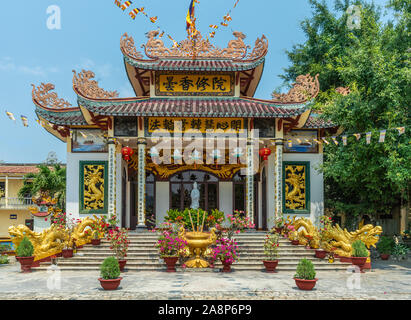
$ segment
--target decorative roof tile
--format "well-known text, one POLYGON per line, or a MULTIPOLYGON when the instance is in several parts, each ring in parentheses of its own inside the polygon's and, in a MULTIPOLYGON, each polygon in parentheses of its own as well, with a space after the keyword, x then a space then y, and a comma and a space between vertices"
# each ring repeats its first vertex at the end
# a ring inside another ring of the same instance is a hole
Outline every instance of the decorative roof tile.
POLYGON ((60 125, 87 125, 87 123, 83 116, 81 111, 80 110, 76 111, 58 112, 52 111, 47 111, 38 107, 37 107, 35 112, 38 116, 43 118, 53 124, 60 125))
POLYGON ((308 119, 303 128, 311 129, 320 128, 328 128, 337 127, 337 125, 333 123, 329 120, 325 120, 321 118, 320 118, 318 114, 312 114, 308 119))

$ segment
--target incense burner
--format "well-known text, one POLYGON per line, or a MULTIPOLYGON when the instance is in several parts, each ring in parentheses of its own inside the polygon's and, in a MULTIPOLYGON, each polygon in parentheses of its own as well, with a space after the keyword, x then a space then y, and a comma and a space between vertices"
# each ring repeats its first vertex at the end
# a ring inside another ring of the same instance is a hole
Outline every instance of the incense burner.
POLYGON ((185 263, 187 267, 192 268, 205 268, 209 266, 209 263, 202 257, 207 249, 210 245, 214 244, 217 238, 215 234, 215 230, 213 227, 210 232, 202 232, 198 231, 192 232, 186 232, 184 228, 182 227, 179 234, 180 238, 186 241, 189 248, 190 252, 191 259, 185 263))

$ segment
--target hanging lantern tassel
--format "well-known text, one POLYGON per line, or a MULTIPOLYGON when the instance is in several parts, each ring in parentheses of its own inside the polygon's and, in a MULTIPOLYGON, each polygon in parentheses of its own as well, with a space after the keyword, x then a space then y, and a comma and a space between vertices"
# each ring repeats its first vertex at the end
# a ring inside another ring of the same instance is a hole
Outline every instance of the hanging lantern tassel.
POLYGON ((259 154, 263 159, 264 161, 268 160, 268 158, 271 154, 271 150, 268 148, 262 148, 261 150, 260 148, 259 154))
POLYGON ((125 146, 127 147, 123 147, 121 151, 123 158, 125 161, 129 161, 131 157, 134 153, 134 150, 129 147, 125 146))

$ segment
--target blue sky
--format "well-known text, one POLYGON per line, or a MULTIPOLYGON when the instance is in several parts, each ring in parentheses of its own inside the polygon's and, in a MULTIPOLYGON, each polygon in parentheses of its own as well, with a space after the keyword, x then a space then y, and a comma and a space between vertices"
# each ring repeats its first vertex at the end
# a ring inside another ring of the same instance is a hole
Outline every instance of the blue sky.
MULTIPOLYGON (((80 71, 84 69, 93 70, 101 86, 107 90, 117 90, 122 98, 132 96, 133 92, 126 75, 119 45, 120 36, 125 32, 134 37, 137 47, 146 42, 145 33, 156 28, 141 14, 133 21, 128 15, 128 11, 124 12, 115 5, 113 0, 20 0, 18 5, 13 1, 1 1, 0 10, 0 160, 9 163, 34 163, 44 161, 50 151, 55 151, 60 161, 66 162, 66 145, 39 126, 35 121, 36 117, 31 97, 31 83, 38 85, 42 82, 55 84, 57 93, 72 104, 76 102, 72 87, 72 70, 80 71), (47 8, 51 5, 58 5, 61 10, 61 30, 51 30, 47 29, 47 8), (19 115, 26 115, 29 120, 29 128, 23 127, 19 115), (6 109, 14 114, 16 122, 9 120, 5 113, 6 109)), ((218 31, 212 43, 220 47, 225 47, 229 40, 233 39, 232 31, 241 31, 247 35, 246 43, 253 46, 257 37, 265 34, 269 41, 269 49, 263 76, 255 96, 259 98, 270 99, 272 90, 283 84, 278 75, 290 64, 284 52, 295 44, 301 43, 306 40, 300 27, 300 21, 312 15, 308 0, 241 0, 231 14, 233 19, 229 27, 218 31)), ((130 8, 143 7, 150 16, 158 16, 158 24, 177 41, 186 39, 185 18, 190 0, 135 0, 130 8)), ((233 5, 236 0, 200 0, 200 4, 196 6, 197 27, 206 36, 209 24, 219 24, 222 18, 233 5)), ((387 0, 376 0, 377 4, 384 5, 387 0)), ((164 38, 165 45, 172 46, 171 42, 164 38)))

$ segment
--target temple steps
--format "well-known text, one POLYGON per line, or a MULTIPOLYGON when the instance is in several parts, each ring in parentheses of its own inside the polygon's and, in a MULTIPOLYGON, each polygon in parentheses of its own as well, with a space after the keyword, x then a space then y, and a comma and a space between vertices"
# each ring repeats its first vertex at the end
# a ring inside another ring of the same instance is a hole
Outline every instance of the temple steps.
MULTIPOLYGON (((155 247, 158 235, 150 232, 143 232, 141 233, 130 233, 129 237, 130 243, 125 270, 129 272, 148 271, 166 271, 165 263, 159 257, 157 249, 155 247)), ((293 246, 288 239, 281 238, 279 249, 279 263, 277 269, 279 271, 295 271, 300 259, 305 258, 313 262, 317 271, 338 271, 345 270, 349 264, 343 263, 336 259, 333 264, 329 264, 327 260, 318 259, 314 257, 314 250, 307 249, 303 246, 293 246)), ((262 261, 265 259, 263 245, 266 234, 265 232, 252 232, 235 235, 239 248, 240 260, 231 266, 234 271, 252 270, 257 271, 264 271, 264 267, 262 261)), ((101 264, 105 258, 114 255, 110 249, 110 243, 106 240, 102 239, 101 243, 98 247, 89 244, 78 250, 74 257, 66 259, 62 258, 58 258, 58 266, 62 271, 67 270, 99 270, 101 264)), ((215 268, 195 269, 183 269, 177 263, 177 271, 191 272, 194 271, 217 272, 222 267, 221 263, 217 263, 215 268)), ((49 266, 51 262, 46 262, 34 269, 41 270, 46 270, 49 266)))

